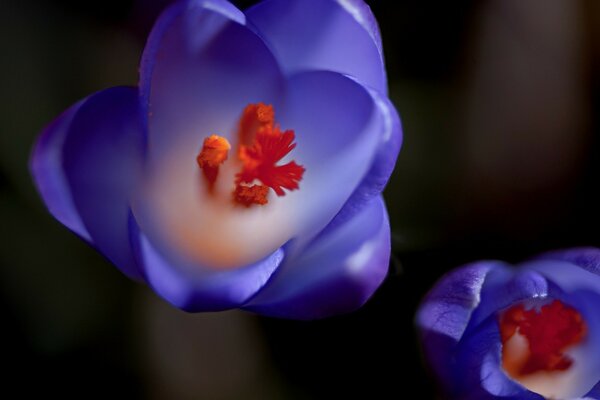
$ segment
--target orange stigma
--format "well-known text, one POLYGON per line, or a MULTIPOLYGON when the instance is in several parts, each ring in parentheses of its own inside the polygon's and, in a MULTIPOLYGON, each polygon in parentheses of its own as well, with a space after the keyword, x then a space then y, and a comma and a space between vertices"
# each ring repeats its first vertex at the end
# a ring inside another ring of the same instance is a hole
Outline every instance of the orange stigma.
POLYGON ((227 160, 228 154, 231 147, 227 139, 217 135, 212 135, 204 139, 202 148, 196 159, 198 165, 203 171, 204 175, 209 183, 209 187, 212 188, 217 178, 220 165, 227 160))
MULTIPOLYGON (((299 189, 299 183, 303 177, 305 168, 294 161, 281 165, 277 164, 296 147, 295 141, 295 132, 291 130, 281 131, 275 120, 274 106, 261 103, 247 105, 242 113, 238 125, 238 138, 239 142, 237 156, 241 169, 235 176, 234 189, 232 194, 234 203, 249 207, 253 205, 264 205, 268 203, 269 188, 273 190, 278 197, 286 194, 285 189, 290 191, 299 189)), ((216 135, 211 135, 205 139, 201 150, 196 159, 208 183, 209 192, 214 195, 213 189, 218 176, 220 165, 226 161, 231 147, 227 139, 216 135)))
POLYGON ((555 299, 552 303, 542 306, 538 312, 534 309, 526 310, 522 304, 514 306, 504 312, 499 320, 500 333, 503 346, 503 367, 511 376, 516 378, 542 371, 563 371, 569 369, 574 361, 564 353, 569 348, 580 343, 584 338, 587 331, 587 327, 580 313, 577 310, 555 299), (516 333, 526 339, 527 346, 525 357, 513 357, 507 344, 516 333))

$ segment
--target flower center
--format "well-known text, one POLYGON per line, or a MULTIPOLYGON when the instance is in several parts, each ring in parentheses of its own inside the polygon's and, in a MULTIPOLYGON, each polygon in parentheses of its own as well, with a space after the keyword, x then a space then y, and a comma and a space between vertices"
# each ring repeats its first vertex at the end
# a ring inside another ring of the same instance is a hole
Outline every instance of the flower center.
POLYGON ((540 372, 566 371, 572 366, 574 361, 564 352, 584 340, 587 330, 587 326, 580 313, 572 307, 554 299, 552 303, 542 306, 539 311, 534 308, 526 310, 522 304, 511 307, 502 314, 499 320, 500 333, 503 346, 503 367, 510 376, 516 379, 522 378, 540 372))
MULTIPOLYGON (((298 183, 302 180, 305 168, 294 161, 281 165, 277 164, 297 146, 294 142, 295 134, 293 130, 282 131, 275 121, 275 114, 272 106, 259 103, 246 106, 239 121, 238 130, 238 137, 239 143, 235 162, 240 163, 240 169, 235 175, 233 185, 232 198, 234 203, 247 207, 254 205, 264 205, 268 203, 269 188, 273 190, 277 196, 285 196, 285 189, 292 191, 300 188, 298 183)), ((204 139, 202 148, 196 158, 198 165, 202 170, 210 193, 219 177, 219 167, 227 160, 229 151, 232 147, 226 139, 217 135, 212 135, 204 139)))

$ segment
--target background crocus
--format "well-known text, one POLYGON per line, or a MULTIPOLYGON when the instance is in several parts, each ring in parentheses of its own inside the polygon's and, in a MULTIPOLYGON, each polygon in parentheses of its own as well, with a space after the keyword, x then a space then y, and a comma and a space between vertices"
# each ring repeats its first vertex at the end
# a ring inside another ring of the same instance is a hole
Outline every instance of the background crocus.
POLYGON ((418 310, 416 319, 426 359, 435 375, 445 396, 454 399, 540 399, 549 398, 564 399, 583 398, 600 399, 600 325, 600 314, 598 310, 600 299, 600 250, 595 248, 583 248, 548 253, 519 265, 515 268, 502 262, 482 261, 462 267, 445 275, 428 294, 418 310))
POLYGON ((170 303, 187 311, 213 311, 239 307, 269 315, 303 319, 323 317, 356 309, 366 301, 386 276, 390 251, 390 229, 381 192, 393 168, 402 137, 397 113, 388 98, 380 37, 372 12, 362 1, 272 0, 260 3, 243 13, 226 0, 192 0, 177 2, 163 13, 151 32, 141 60, 139 87, 117 87, 98 92, 72 106, 44 130, 33 151, 30 165, 37 187, 50 211, 61 222, 91 244, 130 277, 145 282, 170 303))

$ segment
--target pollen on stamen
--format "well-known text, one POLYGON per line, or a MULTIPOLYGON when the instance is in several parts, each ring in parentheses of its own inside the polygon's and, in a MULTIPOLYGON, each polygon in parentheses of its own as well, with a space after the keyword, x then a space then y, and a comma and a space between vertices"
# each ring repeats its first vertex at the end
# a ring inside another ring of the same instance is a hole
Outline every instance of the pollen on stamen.
POLYGON ((227 139, 217 135, 212 135, 204 139, 203 145, 201 150, 197 156, 196 159, 198 165, 202 170, 205 177, 209 184, 209 188, 212 188, 217 179, 220 165, 227 160, 228 154, 231 147, 227 139))
POLYGON ((253 185, 249 186, 243 185, 237 185, 234 191, 234 199, 236 203, 244 206, 249 207, 255 204, 260 205, 264 205, 268 203, 268 199, 267 198, 269 190, 269 187, 262 185, 253 185))
POLYGON ((517 378, 540 372, 565 371, 571 367, 573 360, 564 352, 570 348, 578 344, 585 338, 587 327, 580 313, 573 308, 560 301, 556 300, 551 303, 541 307, 539 311, 534 309, 526 310, 522 304, 514 306, 503 313, 499 321, 500 333, 503 346, 503 368, 512 376, 517 378), (514 335, 521 335, 527 342, 526 354, 522 357, 516 357, 510 353, 511 349, 508 344, 514 335))

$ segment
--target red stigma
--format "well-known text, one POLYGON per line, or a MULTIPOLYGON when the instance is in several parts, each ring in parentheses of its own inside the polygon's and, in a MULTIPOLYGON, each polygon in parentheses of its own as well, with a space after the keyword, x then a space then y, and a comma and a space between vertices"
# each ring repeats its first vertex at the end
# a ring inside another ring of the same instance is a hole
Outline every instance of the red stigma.
MULTIPOLYGON (((585 336, 587 329, 586 325, 580 313, 577 310, 555 299, 552 303, 542 306, 539 312, 534 309, 526 310, 522 304, 514 306, 503 313, 499 321, 501 339, 504 346, 517 332, 528 341, 528 354, 524 362, 519 365, 505 365, 507 372, 522 376, 532 374, 541 371, 563 371, 569 369, 573 362, 564 352, 569 348, 580 343, 585 336)), ((504 351, 503 359, 507 360, 504 351)))
POLYGON ((303 176, 305 169, 294 161, 281 165, 276 165, 279 161, 291 152, 296 146, 294 142, 295 134, 292 130, 281 131, 279 126, 275 125, 271 106, 250 104, 245 109, 240 122, 240 142, 239 157, 243 165, 242 171, 236 175, 237 184, 246 183, 251 183, 256 180, 273 189, 278 196, 285 196, 284 189, 294 190, 299 188, 299 182, 303 176), (244 144, 249 138, 253 138, 251 144, 244 144), (243 130, 246 126, 250 130, 243 130))

